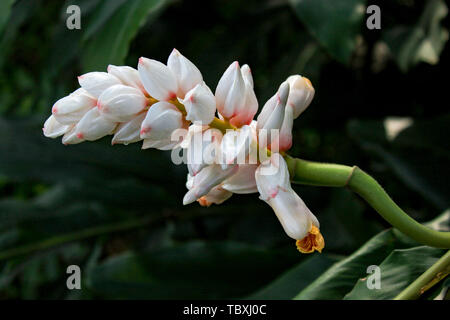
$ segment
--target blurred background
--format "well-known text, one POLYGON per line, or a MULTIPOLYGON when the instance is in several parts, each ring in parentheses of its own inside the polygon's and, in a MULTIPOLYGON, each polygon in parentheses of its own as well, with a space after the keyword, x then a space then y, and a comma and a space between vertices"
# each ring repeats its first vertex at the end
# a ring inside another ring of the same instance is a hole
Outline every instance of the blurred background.
POLYGON ((450 58, 448 42, 448 8, 444 1, 286 0, 249 1, 89 0, 80 1, 6 0, 0 3, 0 299, 97 299, 234 298, 291 299, 392 298, 398 289, 361 293, 358 283, 371 263, 400 268, 392 281, 406 285, 418 276, 442 254, 442 250, 420 246, 390 229, 374 210, 348 190, 305 186, 294 187, 320 221, 326 244, 323 254, 303 255, 298 253, 292 240, 286 236, 272 210, 255 195, 235 195, 222 205, 204 208, 196 204, 182 207, 187 167, 171 164, 170 153, 152 149, 141 151, 140 144, 111 146, 109 137, 97 142, 64 147, 60 141, 43 137, 41 128, 54 102, 78 88, 77 76, 90 71, 105 71, 108 64, 137 66, 138 57, 144 56, 165 62, 174 46, 199 67, 206 82, 213 90, 225 69, 234 59, 251 66, 260 108, 290 74, 300 74, 310 78, 317 93, 308 110, 294 122, 294 145, 289 154, 304 159, 358 166, 373 175, 403 209, 420 222, 435 221, 429 225, 442 230, 448 228, 450 160, 448 81, 450 58), (82 290, 68 290, 66 267, 77 264, 82 270, 82 290), (381 8, 381 29, 368 30, 366 6, 375 3, 381 8), (81 30, 66 28, 67 7, 74 4, 81 8, 81 30), (376 245, 359 249, 367 240, 376 245))

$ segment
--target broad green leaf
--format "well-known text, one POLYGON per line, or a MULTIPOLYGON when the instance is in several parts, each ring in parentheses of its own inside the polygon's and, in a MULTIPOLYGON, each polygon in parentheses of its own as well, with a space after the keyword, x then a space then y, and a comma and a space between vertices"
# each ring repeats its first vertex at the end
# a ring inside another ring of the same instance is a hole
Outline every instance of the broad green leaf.
POLYGON ((348 63, 356 45, 357 37, 361 30, 363 19, 365 15, 365 0, 333 0, 331 4, 329 0, 289 0, 296 14, 309 30, 334 58, 343 63, 348 63))
POLYGON ((359 143, 361 147, 369 153, 381 159, 405 184, 409 188, 417 192, 436 206, 439 210, 446 210, 450 205, 450 199, 448 195, 450 191, 447 181, 441 178, 450 176, 450 168, 448 164, 450 160, 449 143, 447 136, 448 127, 450 123, 450 114, 437 118, 424 121, 416 120, 409 126, 393 135, 388 129, 393 125, 387 125, 388 121, 351 121, 348 126, 349 135, 359 143))
POLYGON ((139 299, 202 299, 235 298, 248 294, 291 266, 298 257, 295 251, 290 255, 283 254, 276 250, 268 250, 235 242, 200 242, 195 241, 181 244, 176 246, 147 253, 136 253, 130 252, 111 258, 94 268, 87 276, 87 284, 89 289, 108 298, 139 299))
POLYGON ((429 268, 444 254, 446 250, 423 246, 406 249, 396 249, 379 265, 381 277, 380 282, 381 289, 369 289, 367 285, 368 277, 366 276, 358 281, 353 290, 346 295, 344 299, 360 299, 369 300, 392 299, 429 268))
POLYGON ((83 63, 85 71, 104 70, 108 64, 123 64, 125 58, 127 54, 130 43, 144 23, 150 21, 158 16, 165 4, 166 0, 138 0, 134 1, 128 1, 121 6, 110 18, 106 24, 88 42, 84 50, 83 63))
POLYGON ((295 299, 305 300, 328 299, 342 299, 354 286, 358 279, 367 276, 367 267, 371 265, 379 265, 394 249, 410 247, 413 242, 393 229, 389 229, 378 234, 349 257, 337 263, 330 268, 312 283, 298 294, 295 299))
POLYGON ((284 273, 268 285, 249 296, 248 299, 272 299, 270 300, 279 299, 292 299, 300 290, 308 285, 318 277, 334 263, 338 261, 337 257, 330 256, 323 254, 315 254, 315 255, 307 259, 284 273))
POLYGON ((443 0, 431 0, 426 2, 425 8, 417 24, 413 26, 396 26, 386 31, 384 35, 384 39, 391 50, 400 69, 405 72, 410 68, 420 62, 425 62, 431 64, 437 64, 441 53, 449 37, 448 30, 441 25, 442 20, 447 16, 448 8, 443 0))
POLYGON ((170 160, 170 152, 165 153, 157 150, 141 150, 141 143, 125 146, 119 145, 111 147, 110 142, 111 136, 99 141, 67 146, 62 145, 60 138, 52 140, 43 136, 41 128, 45 120, 33 118, 24 120, 0 119, 0 174, 15 180, 29 180, 36 179, 47 183, 75 181, 86 181, 93 180, 98 182, 116 181, 120 178, 136 178, 162 182, 167 180, 180 181, 180 188, 184 190, 182 185, 185 178, 185 167, 172 164, 170 160))
POLYGON ((95 10, 83 33, 83 40, 86 41, 92 36, 101 28, 106 26, 107 27, 108 21, 115 12, 120 9, 120 7, 124 4, 126 0, 116 0, 112 1, 108 0, 102 0, 100 4, 95 10))
POLYGON ((16 0, 4 0, 0 2, 0 36, 2 33, 3 29, 5 26, 9 18, 12 6, 16 0))

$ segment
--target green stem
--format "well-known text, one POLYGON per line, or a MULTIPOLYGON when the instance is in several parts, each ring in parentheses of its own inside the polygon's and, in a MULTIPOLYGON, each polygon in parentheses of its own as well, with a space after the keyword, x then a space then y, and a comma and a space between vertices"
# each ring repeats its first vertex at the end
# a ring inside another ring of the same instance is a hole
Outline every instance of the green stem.
POLYGON ((358 194, 365 200, 387 221, 393 226, 416 241, 420 243, 434 247, 450 249, 450 232, 440 232, 427 227, 417 222, 405 213, 390 197, 374 178, 355 166, 351 167, 343 165, 320 163, 298 159, 287 156, 286 159, 291 176, 291 180, 295 183, 314 185, 318 186, 347 187, 358 194))
POLYGON ((423 293, 448 275, 450 271, 450 251, 446 251, 448 252, 443 256, 434 264, 418 278, 405 289, 398 295, 393 300, 410 300, 419 298, 423 293))

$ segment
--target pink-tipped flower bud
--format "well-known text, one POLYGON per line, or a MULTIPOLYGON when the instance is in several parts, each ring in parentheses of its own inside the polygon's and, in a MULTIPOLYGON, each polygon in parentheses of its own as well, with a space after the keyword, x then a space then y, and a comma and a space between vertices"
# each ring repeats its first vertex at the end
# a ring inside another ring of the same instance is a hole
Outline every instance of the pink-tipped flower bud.
POLYGON ((139 76, 139 72, 135 69, 131 67, 127 66, 121 66, 109 65, 107 69, 108 73, 116 77, 125 85, 129 86, 134 87, 140 90, 145 94, 147 94, 139 76))
POLYGON ((118 144, 122 144, 126 145, 137 142, 143 140, 140 136, 141 127, 142 123, 146 116, 145 111, 131 120, 127 122, 121 123, 117 128, 115 132, 114 136, 112 140, 112 145, 118 144))
POLYGON ((216 105, 219 112, 224 118, 228 120, 236 116, 243 111, 245 100, 246 86, 238 62, 236 61, 229 66, 220 79, 215 91, 216 105))
POLYGON ((250 124, 254 117, 258 109, 258 101, 255 94, 253 86, 253 80, 252 76, 251 71, 247 64, 241 67, 242 76, 244 80, 245 86, 245 91, 244 104, 242 108, 236 111, 236 115, 230 119, 230 123, 235 126, 239 127, 250 124))
POLYGON ((146 108, 147 104, 147 99, 139 89, 124 85, 114 85, 104 91, 99 98, 98 103, 98 108, 102 115, 104 117, 110 121, 117 122, 126 122, 132 119, 146 108))
POLYGON ((81 87, 91 94, 93 97, 98 98, 102 93, 104 91, 108 88, 114 85, 122 84, 118 78, 111 74, 104 72, 89 72, 78 77, 78 81, 81 87))
POLYGON ((59 124, 69 125, 73 124, 77 122, 91 109, 96 106, 97 100, 92 96, 84 89, 80 88, 71 94, 58 100, 52 107, 52 113, 56 120, 59 124))
POLYGON ((43 135, 49 138, 55 138, 65 134, 70 129, 70 125, 65 125, 61 124, 57 121, 53 115, 52 115, 45 121, 43 129, 43 135))
POLYGON ((172 71, 167 66, 160 62, 152 59, 142 57, 139 59, 138 70, 140 77, 145 89, 149 94, 152 97, 158 100, 165 101, 173 100, 177 97, 178 87, 176 78, 172 71))
POLYGON ((103 117, 97 108, 93 108, 85 114, 76 126, 75 133, 78 138, 82 140, 92 141, 97 140, 107 135, 112 134, 117 125, 117 123, 110 121, 103 117))
POLYGON ((159 149, 161 141, 165 144, 171 141, 171 137, 175 130, 180 129, 185 127, 185 124, 182 113, 172 104, 168 102, 158 102, 151 106, 141 126, 140 137, 147 140, 146 145, 149 146, 152 140, 159 149))
POLYGON ((173 49, 171 53, 168 58, 167 64, 168 68, 172 71, 176 78, 178 86, 177 97, 184 98, 187 92, 194 88, 197 85, 203 82, 203 78, 201 73, 197 67, 189 60, 180 53, 177 49, 173 49))
POLYGON ((214 118, 216 109, 216 103, 215 98, 209 87, 203 82, 198 84, 191 90, 185 95, 185 99, 182 101, 185 107, 187 112, 186 119, 192 122, 198 122, 204 125, 206 125, 212 122, 214 118))

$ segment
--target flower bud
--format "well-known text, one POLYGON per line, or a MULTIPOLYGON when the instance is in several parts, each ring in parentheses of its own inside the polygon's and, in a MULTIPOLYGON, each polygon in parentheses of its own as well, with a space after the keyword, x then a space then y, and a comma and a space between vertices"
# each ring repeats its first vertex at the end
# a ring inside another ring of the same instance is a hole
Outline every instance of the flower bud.
POLYGON ((184 126, 182 113, 172 104, 168 102, 159 102, 152 105, 147 113, 146 117, 142 123, 141 130, 140 134, 141 138, 155 140, 153 141, 161 140, 170 139, 172 132, 184 126))
POLYGON ((216 109, 216 103, 215 98, 209 87, 203 82, 198 84, 191 90, 187 93, 183 102, 187 112, 186 119, 192 122, 199 122, 202 124, 206 125, 212 122, 214 118, 216 109))
POLYGON ((131 120, 127 122, 122 123, 118 126, 114 136, 112 140, 112 145, 117 144, 122 144, 126 145, 137 142, 143 140, 140 136, 141 126, 143 121, 146 116, 145 111, 131 120))
POLYGON ((238 130, 228 130, 222 139, 220 148, 221 154, 221 158, 220 156, 222 167, 223 169, 232 164, 242 164, 246 163, 247 156, 249 155, 253 142, 256 138, 253 131, 250 126, 246 125, 238 130))
POLYGON ((101 95, 103 91, 110 87, 114 85, 121 84, 121 82, 118 78, 111 74, 104 72, 89 72, 78 77, 78 81, 81 87, 91 94, 93 97, 97 98, 101 95))
POLYGON ((286 107, 285 114, 281 129, 280 128, 279 141, 279 151, 282 152, 286 151, 290 149, 292 145, 292 132, 294 117, 293 118, 294 109, 290 107, 286 107))
POLYGON ((131 67, 127 66, 121 66, 109 65, 107 69, 108 73, 116 77, 125 85, 130 86, 136 88, 140 90, 145 94, 147 94, 139 76, 139 72, 135 69, 131 67))
POLYGON ((224 170, 222 169, 220 165, 214 164, 204 168, 193 178, 192 187, 186 194, 183 199, 183 204, 186 205, 191 203, 195 201, 205 195, 209 193, 211 189, 218 185, 226 179, 236 173, 238 169, 238 165, 231 166, 224 170))
POLYGON ((160 62, 152 59, 142 57, 139 59, 138 70, 140 77, 145 89, 149 94, 152 97, 158 100, 165 101, 174 100, 177 96, 178 88, 177 81, 173 73, 167 66, 160 62))
POLYGON ((235 126, 239 127, 250 124, 254 117, 258 109, 258 101, 255 94, 253 87, 253 80, 249 66, 246 63, 241 69, 242 76, 244 80, 245 86, 245 91, 244 104, 242 108, 236 112, 236 115, 230 119, 230 123, 235 126))
POLYGON ((260 194, 260 198, 271 206, 284 229, 287 235, 296 240, 298 249, 302 252, 311 252, 315 250, 321 251, 324 245, 323 238, 319 231, 319 223, 316 218, 306 206, 302 200, 294 191, 291 187, 289 180, 289 174, 287 164, 281 155, 277 153, 273 153, 270 159, 261 164, 256 171, 255 175, 257 187, 260 194), (304 241, 306 237, 309 241, 304 241))
POLYGON ((84 139, 79 139, 81 138, 77 137, 76 130, 76 125, 74 124, 75 125, 71 125, 68 131, 64 134, 62 138, 62 142, 64 145, 77 144, 78 144, 85 141, 84 139))
POLYGON ((212 204, 216 204, 218 205, 222 203, 231 197, 233 193, 226 190, 221 187, 221 185, 218 185, 212 189, 206 195, 201 197, 197 200, 201 206, 208 207, 212 204))
POLYGON ((216 158, 223 135, 218 129, 207 129, 205 132, 203 127, 198 125, 191 125, 189 128, 189 133, 183 142, 182 146, 187 149, 187 165, 190 175, 194 176, 205 167, 211 164, 215 163, 216 158))
POLYGON ((64 134, 70 129, 70 125, 63 125, 56 121, 55 117, 52 115, 45 121, 43 129, 43 135, 49 138, 55 138, 60 136, 64 134))
POLYGON ((107 135, 112 134, 117 125, 117 123, 110 121, 102 116, 98 108, 93 108, 84 115, 82 119, 78 123, 75 129, 75 133, 78 138, 83 140, 92 141, 99 139, 107 135))
POLYGON ((219 112, 225 119, 230 119, 236 116, 243 111, 245 100, 246 87, 238 62, 234 61, 227 69, 219 81, 215 91, 216 105, 219 112))
POLYGON ((100 96, 98 102, 98 108, 102 115, 104 117, 110 121, 117 122, 125 122, 129 121, 146 108, 147 104, 147 99, 141 91, 133 87, 122 85, 114 85, 105 90, 100 96))
POLYGON ((290 86, 290 90, 287 105, 291 106, 294 110, 293 115, 295 119, 308 107, 312 100, 314 96, 315 91, 310 81, 305 77, 298 75, 294 75, 289 77, 288 77, 287 81, 290 86))
POLYGON ((187 92, 194 88, 197 85, 203 82, 203 79, 201 73, 197 67, 189 60, 185 57, 178 51, 178 50, 174 49, 169 56, 167 63, 168 68, 172 71, 175 76, 177 80, 178 87, 177 96, 181 98, 184 98, 187 92))
POLYGON ((289 94, 289 86, 287 82, 283 82, 280 86, 276 95, 275 95, 267 101, 257 119, 258 139, 261 147, 267 147, 272 150, 273 144, 280 145, 278 140, 280 132, 285 116, 286 105, 289 94), (277 136, 272 136, 272 130, 277 130, 277 136))
POLYGON ((237 172, 229 178, 222 183, 222 188, 231 192, 239 194, 245 194, 257 192, 258 190, 256 186, 255 173, 258 166, 257 164, 240 164, 237 172))
POLYGON ((79 89, 71 94, 58 100, 52 107, 52 113, 58 123, 68 125, 73 124, 79 121, 84 115, 87 112, 91 109, 96 106, 97 100, 83 89, 79 89))

